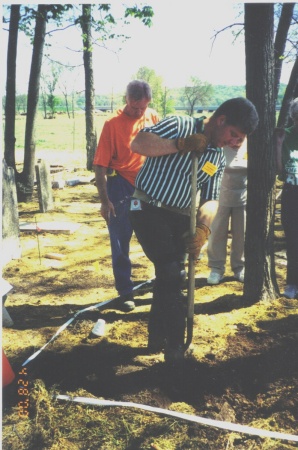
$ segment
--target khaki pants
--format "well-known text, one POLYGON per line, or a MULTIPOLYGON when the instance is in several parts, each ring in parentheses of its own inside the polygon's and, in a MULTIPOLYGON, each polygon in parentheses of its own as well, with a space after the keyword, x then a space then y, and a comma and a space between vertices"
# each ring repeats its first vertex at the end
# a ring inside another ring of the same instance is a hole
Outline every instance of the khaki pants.
POLYGON ((226 266, 228 238, 229 226, 231 226, 231 232, 232 238, 230 256, 230 265, 232 270, 235 274, 240 272, 244 267, 244 246, 246 217, 246 209, 245 205, 237 207, 228 207, 220 205, 211 227, 211 235, 209 236, 207 253, 208 257, 208 265, 214 273, 215 272, 224 275, 226 266))

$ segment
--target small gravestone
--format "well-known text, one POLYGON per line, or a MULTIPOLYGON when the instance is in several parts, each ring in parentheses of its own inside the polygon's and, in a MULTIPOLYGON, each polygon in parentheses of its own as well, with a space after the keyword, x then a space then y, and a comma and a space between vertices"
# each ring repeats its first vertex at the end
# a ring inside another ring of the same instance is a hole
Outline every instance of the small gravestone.
POLYGON ((20 233, 19 226, 19 219, 16 184, 15 181, 15 176, 13 168, 7 166, 7 165, 4 159, 2 162, 3 173, 2 180, 2 241, 1 262, 3 266, 13 259, 19 259, 21 256, 20 233))
POLYGON ((5 302, 7 297, 7 294, 13 289, 12 285, 5 280, 1 277, 0 280, 0 294, 2 298, 2 326, 8 328, 13 326, 14 325, 13 321, 6 308, 4 305, 5 302))
POLYGON ((37 183, 38 195, 40 211, 43 213, 53 209, 53 202, 52 187, 50 169, 47 163, 43 160, 39 159, 35 167, 37 183))

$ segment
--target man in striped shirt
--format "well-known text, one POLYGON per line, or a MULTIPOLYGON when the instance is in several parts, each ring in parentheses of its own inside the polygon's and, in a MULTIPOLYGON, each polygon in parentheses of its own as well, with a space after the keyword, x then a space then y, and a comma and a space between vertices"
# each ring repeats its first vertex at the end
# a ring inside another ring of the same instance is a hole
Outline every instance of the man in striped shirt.
POLYGON ((175 116, 164 119, 155 125, 141 130, 131 144, 131 150, 147 157, 137 176, 135 184, 136 188, 131 203, 130 219, 136 235, 146 255, 154 264, 156 276, 148 327, 148 348, 150 352, 165 350, 165 359, 169 361, 180 358, 184 351, 184 342, 186 311, 186 304, 181 292, 185 276, 184 264, 186 253, 196 261, 202 247, 210 233, 210 226, 217 210, 220 186, 225 164, 225 160, 222 147, 227 145, 238 150, 247 135, 254 131, 258 123, 258 115, 254 106, 249 100, 239 97, 224 102, 210 118, 202 117, 197 119, 186 116, 175 116), (197 212, 195 236, 190 236, 191 172, 192 151, 196 152, 199 158, 197 176, 197 190, 200 194, 200 201, 197 212))

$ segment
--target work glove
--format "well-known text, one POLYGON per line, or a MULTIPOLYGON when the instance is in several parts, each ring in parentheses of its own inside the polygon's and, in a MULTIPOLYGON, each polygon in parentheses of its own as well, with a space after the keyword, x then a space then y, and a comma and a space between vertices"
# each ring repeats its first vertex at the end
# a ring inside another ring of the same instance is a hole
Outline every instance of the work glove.
POLYGON ((205 225, 201 223, 199 223, 196 227, 195 235, 191 236, 188 231, 184 236, 185 248, 187 253, 189 254, 189 258, 192 258, 193 260, 197 260, 200 253, 202 247, 206 241, 211 232, 209 228, 205 225))
POLYGON ((180 154, 183 154, 194 151, 197 152, 198 156, 200 156, 204 151, 207 147, 208 141, 207 142, 207 138, 204 134, 200 133, 196 133, 198 134, 193 134, 188 136, 185 138, 179 137, 181 138, 177 138, 175 144, 180 154))

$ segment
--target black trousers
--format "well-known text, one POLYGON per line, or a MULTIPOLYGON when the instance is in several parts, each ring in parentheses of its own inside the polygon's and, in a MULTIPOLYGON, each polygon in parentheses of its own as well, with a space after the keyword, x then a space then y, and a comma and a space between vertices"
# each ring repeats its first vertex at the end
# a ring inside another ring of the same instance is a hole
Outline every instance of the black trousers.
POLYGON ((190 221, 190 217, 141 202, 142 206, 142 210, 138 211, 130 211, 130 219, 137 238, 141 245, 146 255, 154 265, 156 278, 153 294, 153 300, 152 307, 150 312, 148 329, 149 333, 149 341, 159 340, 165 338, 169 347, 176 347, 184 342, 184 338, 186 311, 186 303, 181 291, 185 277, 184 263, 185 261, 185 246, 183 236, 189 229, 190 221))

